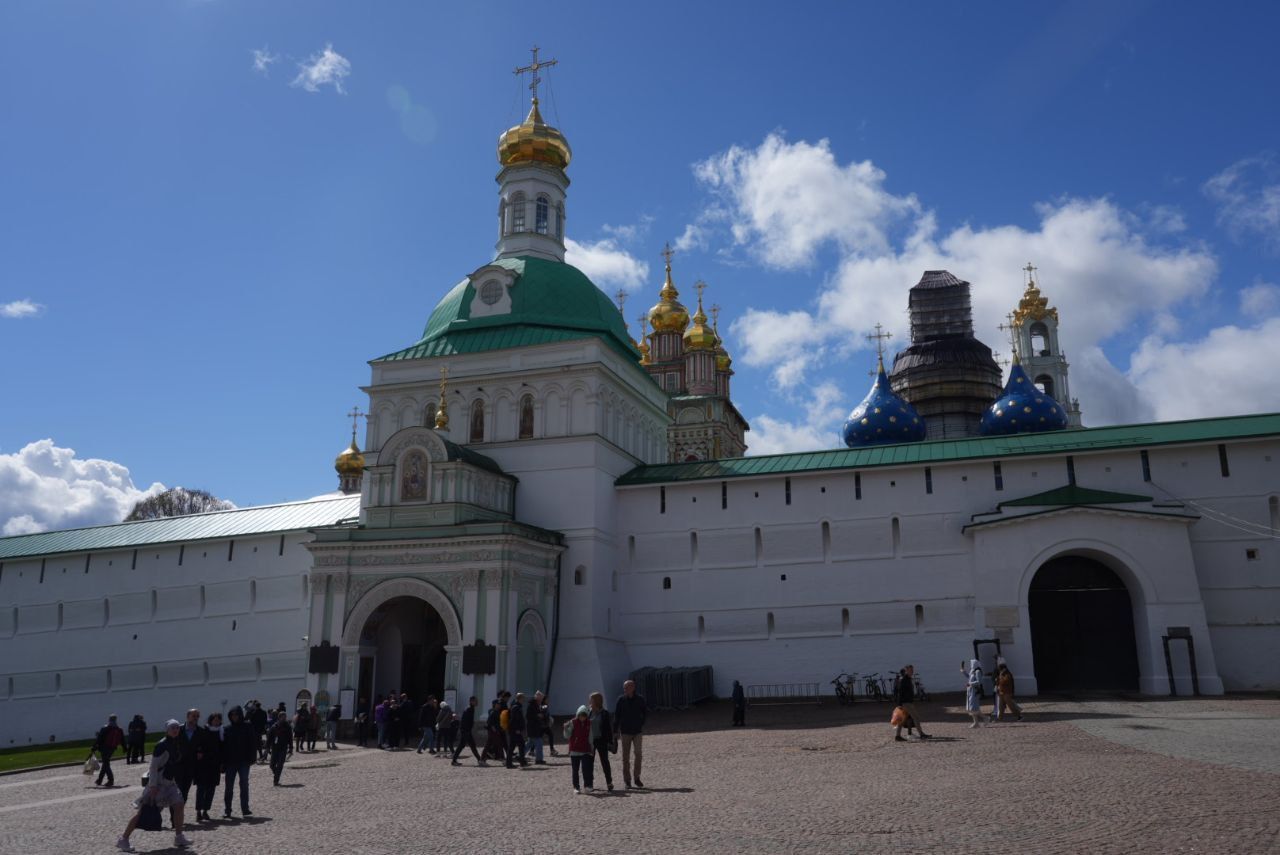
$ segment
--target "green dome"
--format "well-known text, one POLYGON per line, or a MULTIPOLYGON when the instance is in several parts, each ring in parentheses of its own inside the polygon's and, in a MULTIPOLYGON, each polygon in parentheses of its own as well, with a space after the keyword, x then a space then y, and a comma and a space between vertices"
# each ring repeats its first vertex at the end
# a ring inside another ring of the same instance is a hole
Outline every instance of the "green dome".
POLYGON ((511 270, 517 277, 510 289, 511 309, 509 313, 470 318, 470 310, 477 292, 470 278, 465 278, 451 289, 434 309, 418 343, 381 357, 373 361, 417 359, 487 351, 591 337, 598 337, 628 358, 639 362, 639 354, 632 343, 621 314, 612 301, 579 270, 569 264, 525 256, 495 260, 490 264, 511 270))

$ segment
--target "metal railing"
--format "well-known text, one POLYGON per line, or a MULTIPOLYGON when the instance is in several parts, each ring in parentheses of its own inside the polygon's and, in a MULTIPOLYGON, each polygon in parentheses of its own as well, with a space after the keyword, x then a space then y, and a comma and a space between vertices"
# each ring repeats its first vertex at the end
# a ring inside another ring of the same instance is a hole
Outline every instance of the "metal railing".
POLYGON ((756 706, 780 704, 821 703, 820 683, 805 683, 755 684, 746 686, 746 696, 749 703, 756 706))

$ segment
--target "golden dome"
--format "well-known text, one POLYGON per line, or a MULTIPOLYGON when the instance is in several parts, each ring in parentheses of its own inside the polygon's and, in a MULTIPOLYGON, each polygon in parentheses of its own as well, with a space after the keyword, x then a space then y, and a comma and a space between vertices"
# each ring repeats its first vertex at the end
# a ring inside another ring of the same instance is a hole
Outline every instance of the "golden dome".
POLYGON ((723 373, 727 373, 731 370, 732 360, 724 346, 722 339, 717 335, 717 342, 715 350, 716 371, 723 373))
POLYGON ((672 281, 669 256, 666 263, 666 279, 660 294, 660 301, 649 310, 649 322, 655 332, 683 332, 690 322, 687 310, 677 299, 679 295, 672 281))
POLYGON ((353 438, 351 445, 336 457, 334 467, 339 475, 352 475, 357 476, 361 474, 365 467, 365 459, 353 438))
POLYGON ((696 312, 692 319, 692 323, 682 337, 687 350, 696 351, 701 350, 714 351, 718 342, 718 336, 707 323, 707 319, 702 306, 701 294, 699 294, 698 305, 696 312))
POLYGON ((499 161, 504 167, 522 163, 534 162, 546 164, 564 170, 571 160, 571 149, 563 134, 557 129, 545 123, 538 108, 538 100, 534 97, 530 112, 522 124, 512 127, 500 136, 497 151, 499 161))

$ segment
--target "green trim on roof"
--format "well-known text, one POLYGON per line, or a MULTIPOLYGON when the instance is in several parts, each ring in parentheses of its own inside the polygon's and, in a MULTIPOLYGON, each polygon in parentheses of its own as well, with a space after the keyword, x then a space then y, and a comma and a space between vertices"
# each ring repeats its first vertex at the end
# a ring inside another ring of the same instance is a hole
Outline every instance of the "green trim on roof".
POLYGON ((1233 440, 1280 436, 1280 412, 1184 421, 1074 429, 1032 434, 927 441, 856 448, 726 459, 711 461, 640 466, 616 480, 618 486, 628 486, 758 476, 762 475, 952 462, 975 459, 1090 452, 1128 448, 1139 449, 1171 444, 1233 440))
POLYGON ((0 560, 69 553, 134 548, 152 545, 268 534, 333 525, 359 514, 360 495, 352 495, 285 504, 229 510, 87 528, 72 529, 0 538, 0 560))
POLYGON ((371 362, 408 360, 481 352, 596 337, 601 339, 626 358, 638 363, 639 355, 632 342, 621 314, 613 302, 578 269, 568 264, 531 257, 497 259, 492 264, 512 271, 518 276, 510 291, 512 304, 510 313, 477 318, 469 317, 475 290, 469 278, 465 278, 452 288, 435 307, 417 343, 377 358, 371 362))
POLYGON ((1075 485, 1066 485, 1061 487, 1029 496, 999 503, 997 508, 1012 507, 1095 505, 1145 503, 1153 501, 1153 497, 1136 494, 1121 493, 1082 487, 1075 485))

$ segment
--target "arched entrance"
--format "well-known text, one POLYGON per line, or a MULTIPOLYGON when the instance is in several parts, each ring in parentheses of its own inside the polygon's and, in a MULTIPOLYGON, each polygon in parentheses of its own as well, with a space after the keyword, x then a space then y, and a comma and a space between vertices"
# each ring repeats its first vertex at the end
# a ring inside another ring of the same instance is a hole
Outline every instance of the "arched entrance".
POLYGON ((1070 555, 1052 559, 1040 567, 1032 581, 1028 596, 1030 626, 1036 681, 1041 692, 1091 690, 1116 691, 1137 691, 1139 674, 1132 601, 1127 587, 1115 571, 1095 559, 1084 556, 1070 555))
POLYGON ((546 640, 545 626, 538 612, 529 610, 522 615, 518 623, 517 640, 517 663, 516 690, 531 696, 535 691, 548 688, 542 685, 544 671, 544 659, 546 640))
POLYGON ((406 694, 419 703, 430 693, 443 698, 448 637, 444 623, 439 614, 431 605, 416 597, 404 596, 386 600, 365 620, 360 637, 361 658, 359 680, 359 697, 373 698, 393 692, 406 694))

